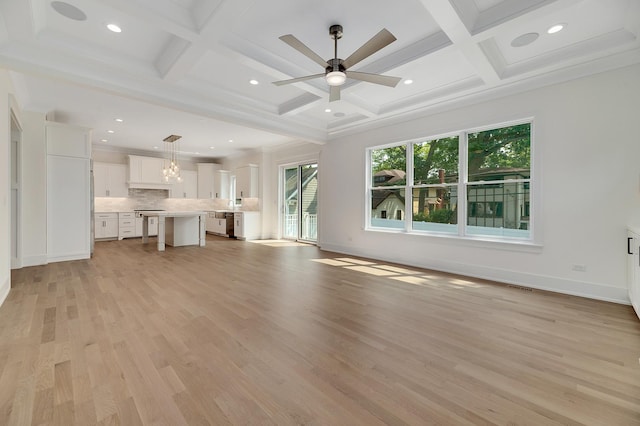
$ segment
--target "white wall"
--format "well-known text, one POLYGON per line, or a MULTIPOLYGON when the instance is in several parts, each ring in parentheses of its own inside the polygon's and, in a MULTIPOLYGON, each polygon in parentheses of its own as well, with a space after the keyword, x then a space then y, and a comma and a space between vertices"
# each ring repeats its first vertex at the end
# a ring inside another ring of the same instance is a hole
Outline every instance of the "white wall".
POLYGON ((45 114, 41 113, 23 111, 21 115, 23 128, 22 143, 22 215, 21 219, 22 225, 22 266, 33 266, 47 263, 47 247, 46 240, 47 230, 46 226, 47 218, 46 191, 46 167, 45 114), (34 171, 43 171, 35 174, 34 171))
MULTIPOLYGON (((280 217, 279 213, 280 199, 279 188, 281 176, 279 175, 281 166, 286 166, 295 165, 307 162, 318 162, 322 151, 323 145, 299 141, 294 143, 288 144, 266 154, 264 160, 264 170, 261 174, 264 182, 263 191, 264 194, 262 203, 263 235, 264 238, 278 238, 279 224, 280 217)), ((322 175, 319 175, 319 185, 323 186, 322 175)), ((319 206, 322 202, 319 199, 319 206)))
POLYGON ((322 203, 320 207, 321 246, 325 249, 480 277, 583 296, 628 303, 626 283, 626 225, 640 223, 640 147, 637 124, 640 113, 640 65, 622 69, 417 119, 333 141, 325 146, 320 167, 321 179, 320 192, 322 203), (534 117, 534 158, 541 198, 539 205, 535 206, 539 221, 540 249, 522 250, 503 246, 425 236, 365 231, 365 148, 372 146, 523 118, 534 117), (575 264, 587 266, 585 272, 572 271, 575 264))

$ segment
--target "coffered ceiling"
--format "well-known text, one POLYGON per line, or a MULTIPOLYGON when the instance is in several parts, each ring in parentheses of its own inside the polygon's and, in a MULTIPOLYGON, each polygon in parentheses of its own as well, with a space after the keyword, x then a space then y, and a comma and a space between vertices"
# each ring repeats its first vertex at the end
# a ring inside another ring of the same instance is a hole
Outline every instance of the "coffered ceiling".
POLYGON ((187 156, 224 157, 246 150, 305 140, 323 144, 333 138, 421 114, 640 62, 640 0, 320 0, 64 0, 1 0, 0 5, 0 64, 12 71, 23 109, 47 112, 58 121, 92 127, 94 146, 153 151, 167 134, 182 134, 182 149, 187 156), (277 87, 271 82, 325 72, 319 65, 278 38, 291 33, 324 59, 332 59, 334 46, 328 30, 333 23, 343 25, 344 33, 338 44, 338 57, 345 58, 385 27, 398 39, 354 66, 352 70, 402 77, 395 88, 347 79, 339 101, 329 102, 329 87, 323 77, 277 87), (555 24, 565 24, 562 30, 551 35, 546 31, 555 24), (115 22, 123 31, 114 34, 105 25, 115 22))

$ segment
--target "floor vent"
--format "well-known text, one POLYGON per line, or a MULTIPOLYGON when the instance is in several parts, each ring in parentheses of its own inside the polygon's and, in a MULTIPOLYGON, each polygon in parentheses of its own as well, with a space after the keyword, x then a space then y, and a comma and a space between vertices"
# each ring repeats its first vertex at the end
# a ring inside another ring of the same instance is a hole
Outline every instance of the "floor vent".
POLYGON ((512 288, 521 290, 531 292, 535 291, 534 290, 533 288, 521 286, 513 285, 507 285, 508 288, 512 288))

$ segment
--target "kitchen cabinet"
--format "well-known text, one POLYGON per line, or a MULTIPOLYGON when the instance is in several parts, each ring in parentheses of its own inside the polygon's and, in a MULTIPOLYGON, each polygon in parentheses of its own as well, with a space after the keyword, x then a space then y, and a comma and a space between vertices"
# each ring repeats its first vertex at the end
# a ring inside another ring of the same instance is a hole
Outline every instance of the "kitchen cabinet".
POLYGON ((215 163, 197 163, 197 198, 202 199, 208 199, 215 198, 215 172, 220 169, 220 165, 215 163))
POLYGON ((640 234, 639 230, 629 229, 627 231, 627 274, 629 298, 639 318, 640 318, 640 234))
POLYGON ((127 166, 123 164, 115 164, 94 162, 93 166, 94 182, 94 197, 128 197, 128 187, 126 182, 127 176, 127 166))
POLYGON ((148 157, 133 155, 129 155, 129 188, 154 189, 162 189, 171 190, 171 184, 165 181, 162 172, 165 160, 162 158, 148 157))
POLYGON ((46 172, 47 228, 46 234, 47 254, 47 262, 53 262, 91 258, 91 195, 90 184, 91 130, 86 128, 59 123, 45 122, 45 136, 47 152, 46 172))
POLYGON ((125 238, 131 238, 136 237, 136 223, 135 225, 136 218, 134 212, 119 212, 118 215, 118 239, 121 240, 125 238))
MULTIPOLYGON (((158 217, 151 217, 147 220, 149 221, 148 226, 148 236, 158 236, 158 217)), ((138 237, 142 236, 143 217, 137 217, 135 224, 135 235, 138 237)))
POLYGON ((258 197, 258 166, 254 164, 248 164, 250 165, 243 166, 236 169, 236 193, 235 195, 236 199, 247 198, 254 198, 258 197))
POLYGON ((94 235, 96 240, 101 239, 114 239, 119 237, 118 231, 119 227, 118 213, 94 213, 94 235))
POLYGON ((193 199, 198 198, 197 193, 197 185, 198 177, 196 171, 185 170, 181 170, 180 175, 181 173, 182 180, 181 182, 175 181, 172 183, 171 194, 171 198, 188 198, 193 199))
POLYGON ((259 212, 251 211, 253 212, 234 212, 234 236, 239 239, 250 240, 259 239, 261 235, 261 221, 259 212))
POLYGON ((216 212, 208 212, 206 218, 206 232, 214 234, 219 235, 227 236, 227 221, 225 217, 218 217, 221 215, 216 215, 216 212))
POLYGON ((214 198, 219 199, 223 199, 227 200, 230 199, 229 193, 230 185, 230 174, 228 170, 217 170, 215 174, 214 187, 214 198))

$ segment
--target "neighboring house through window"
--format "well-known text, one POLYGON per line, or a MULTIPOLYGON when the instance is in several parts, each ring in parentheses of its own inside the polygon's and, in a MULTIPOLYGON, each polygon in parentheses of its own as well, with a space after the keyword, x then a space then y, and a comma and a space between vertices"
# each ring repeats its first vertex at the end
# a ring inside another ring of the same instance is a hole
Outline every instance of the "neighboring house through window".
POLYGON ((396 145, 369 149, 369 207, 368 229, 393 229, 419 233, 441 233, 463 237, 476 236, 510 239, 531 240, 531 122, 522 122, 515 124, 493 127, 476 131, 464 131, 457 134, 408 142, 396 145), (405 211, 411 211, 412 215, 406 218, 405 211))

